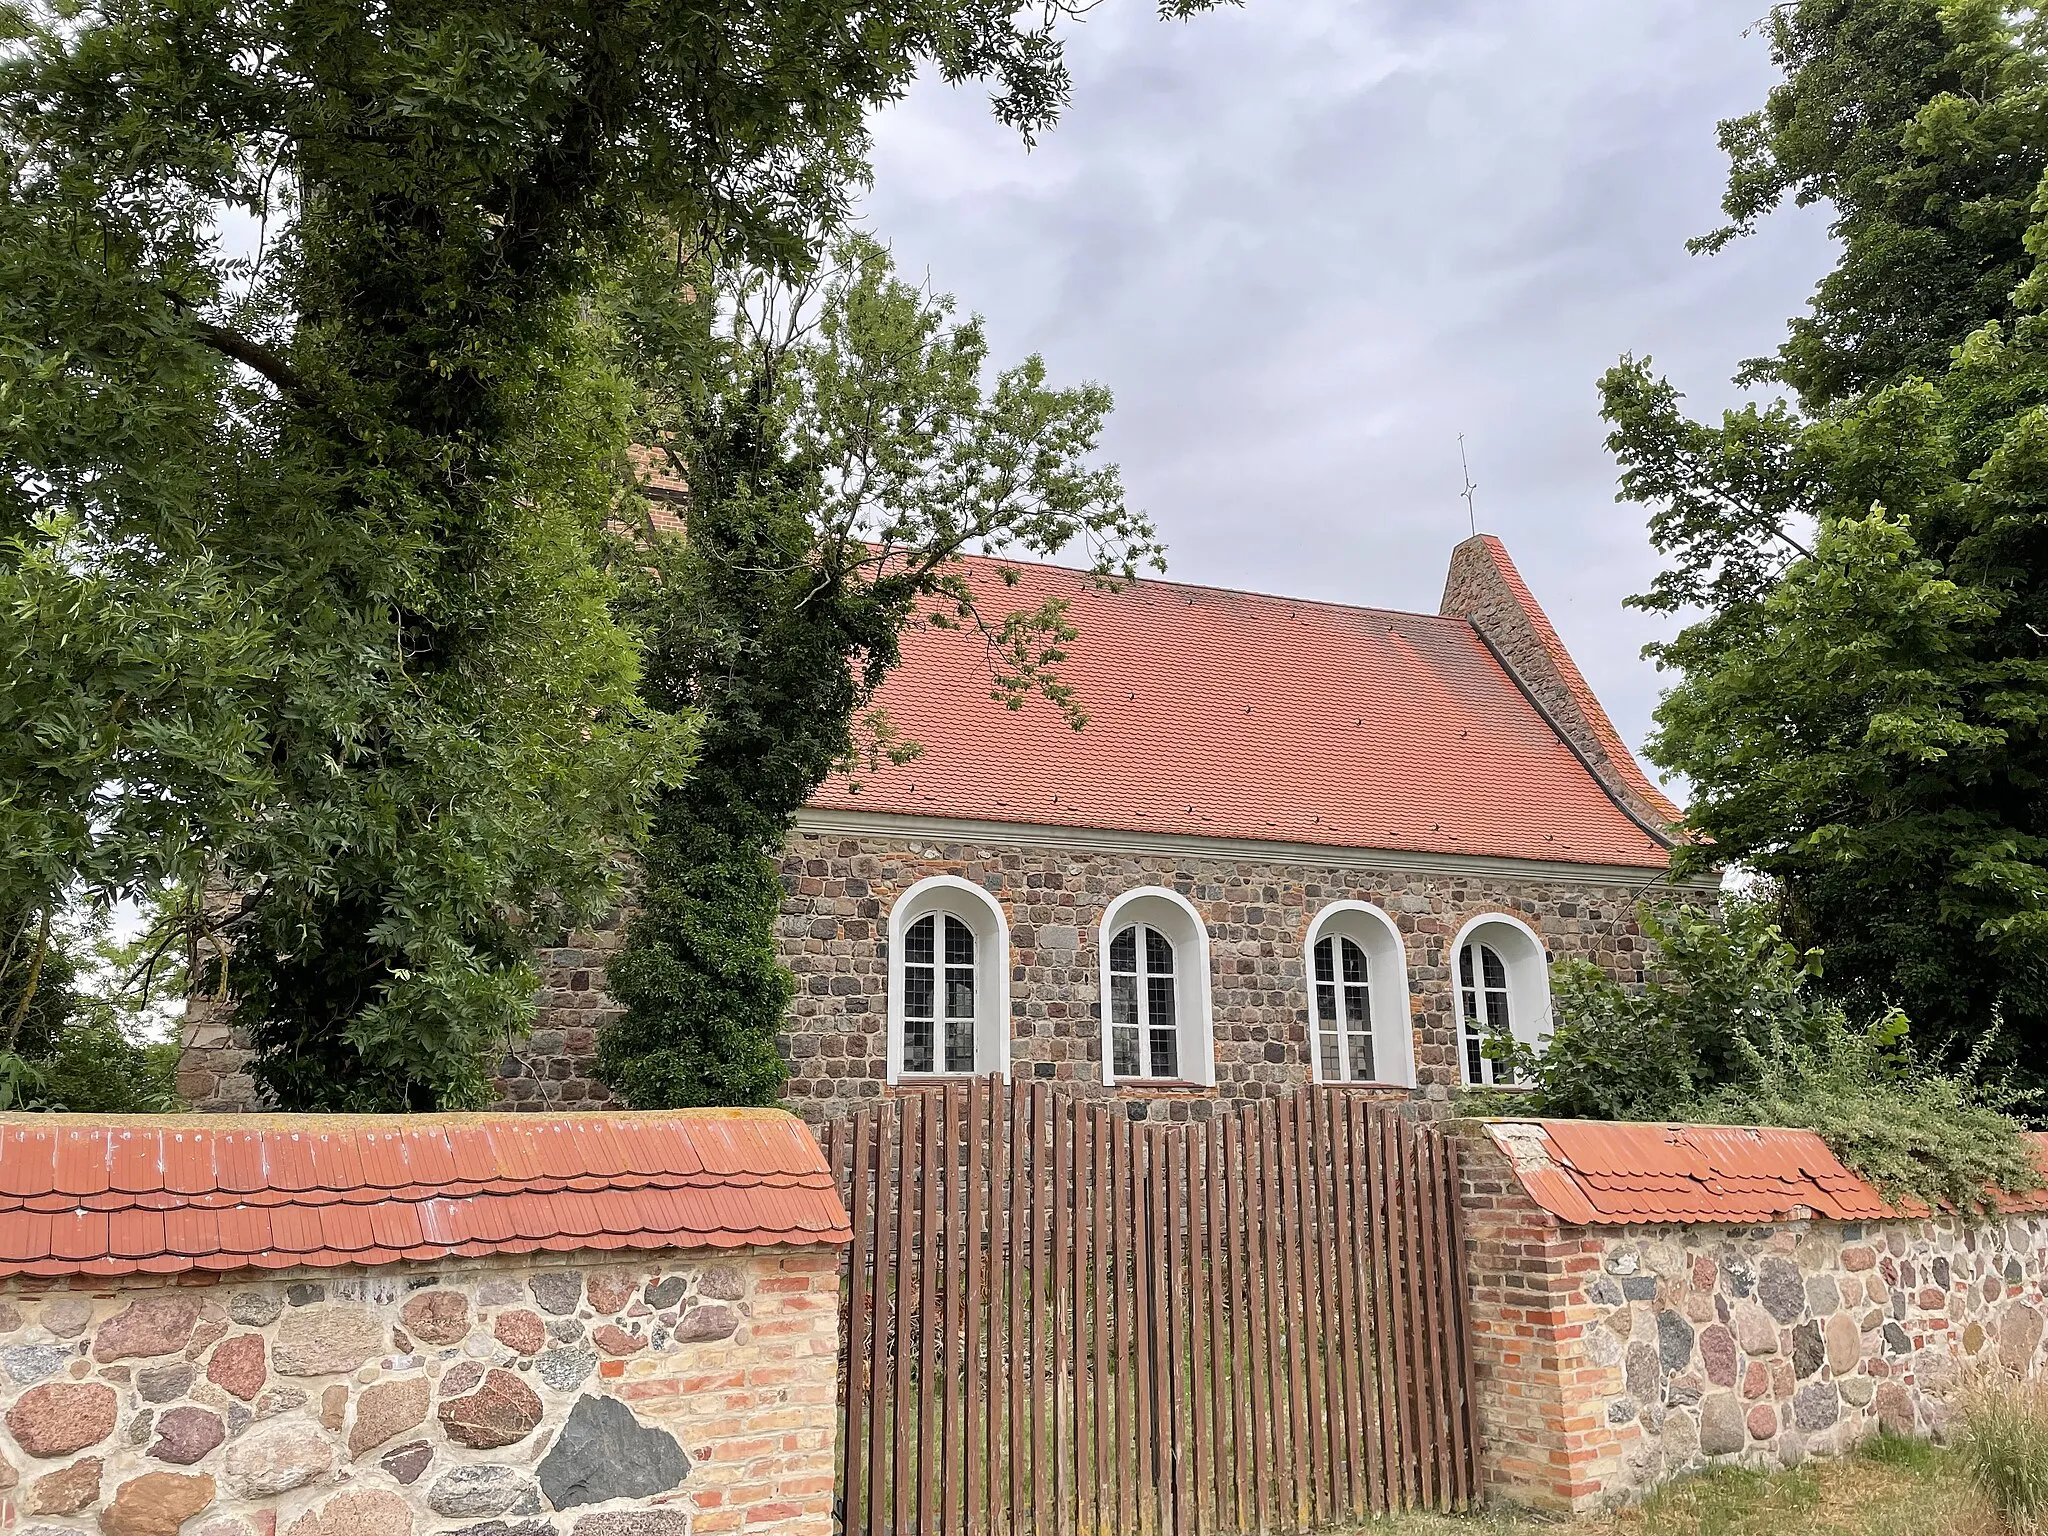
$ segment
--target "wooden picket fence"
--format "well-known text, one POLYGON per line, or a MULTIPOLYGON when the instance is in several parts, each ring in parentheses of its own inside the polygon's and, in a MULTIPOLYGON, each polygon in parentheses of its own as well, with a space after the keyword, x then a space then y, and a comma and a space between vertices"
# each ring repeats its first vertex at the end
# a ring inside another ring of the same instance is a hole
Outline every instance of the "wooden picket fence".
POLYGON ((1401 1507, 1467 1508, 1475 1495, 1476 1459, 1454 1142, 1342 1088, 1314 1088, 1198 1123, 1132 1122, 1124 1106, 994 1077, 900 1096, 830 1126, 826 1144, 852 1213, 842 1360, 841 1527, 846 1536, 1076 1536, 1093 1531, 1185 1535, 1318 1528, 1401 1507))

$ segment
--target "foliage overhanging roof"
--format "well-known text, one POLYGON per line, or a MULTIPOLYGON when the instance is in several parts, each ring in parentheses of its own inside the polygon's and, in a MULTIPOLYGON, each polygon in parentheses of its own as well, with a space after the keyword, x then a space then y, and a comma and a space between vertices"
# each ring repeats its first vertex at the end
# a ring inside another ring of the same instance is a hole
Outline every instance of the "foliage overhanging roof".
POLYGON ((920 757, 829 781, 810 803, 816 808, 1000 822, 1663 869, 1669 852, 1620 810, 1464 619, 1337 605, 1151 580, 1104 592, 1084 573, 1051 565, 972 558, 965 574, 992 614, 1061 598, 1078 633, 1058 671, 1089 717, 1078 733, 1040 699, 1013 711, 991 696, 991 656, 974 631, 913 624, 903 638, 903 659, 876 699, 898 731, 922 746, 920 757), (1017 586, 1004 587, 1002 569, 1017 572, 1017 586))

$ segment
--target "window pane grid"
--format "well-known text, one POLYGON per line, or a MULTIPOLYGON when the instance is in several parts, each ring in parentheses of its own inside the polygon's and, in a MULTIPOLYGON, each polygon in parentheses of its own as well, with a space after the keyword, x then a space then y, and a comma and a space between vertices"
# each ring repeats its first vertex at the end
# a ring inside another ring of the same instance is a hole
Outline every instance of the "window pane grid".
POLYGON ((1151 1076, 1158 1078, 1174 1078, 1178 1076, 1176 1038, 1171 1030, 1154 1029, 1151 1033, 1151 1076))
POLYGON ((1111 1072, 1114 1076, 1178 1079, 1181 1075, 1175 954, 1168 937, 1147 925, 1136 924, 1117 932, 1109 945, 1110 977, 1111 1072))
POLYGON ((972 1073, 974 1069, 974 1035, 973 1020, 948 1020, 947 1029, 947 1054, 946 1071, 953 1073, 972 1073))
POLYGON ((1368 958, 1362 945, 1349 937, 1327 937, 1318 941, 1313 950, 1315 1023, 1318 1057, 1324 1081, 1375 1081, 1368 958))
POLYGON ((902 1070, 906 1075, 939 1072, 970 1073, 975 1070, 976 1002, 976 938, 969 923, 951 914, 927 914, 909 925, 903 940, 902 1070), (938 1058, 943 1040, 943 1062, 938 1058))
POLYGON ((1474 1084, 1514 1082, 1513 1069, 1494 1062, 1483 1054, 1487 1038, 1512 1034, 1513 1019, 1507 970, 1501 956, 1489 945, 1468 942, 1459 955, 1459 983, 1465 1021, 1465 1051, 1467 1079, 1474 1084))

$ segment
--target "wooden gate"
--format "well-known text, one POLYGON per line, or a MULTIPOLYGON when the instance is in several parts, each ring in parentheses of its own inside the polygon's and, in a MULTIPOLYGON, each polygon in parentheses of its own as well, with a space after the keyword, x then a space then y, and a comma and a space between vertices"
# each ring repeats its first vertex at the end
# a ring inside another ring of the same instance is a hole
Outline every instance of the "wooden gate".
POLYGON ((829 1127, 827 1147, 852 1212, 842 1363, 841 1524, 846 1536, 1065 1536, 1087 1532, 1212 1533, 1305 1529, 1399 1507, 1465 1508, 1474 1496, 1476 1465, 1454 1143, 1342 1089, 1310 1088, 1202 1123, 1132 1122, 1122 1106, 993 1078, 900 1096, 829 1127))

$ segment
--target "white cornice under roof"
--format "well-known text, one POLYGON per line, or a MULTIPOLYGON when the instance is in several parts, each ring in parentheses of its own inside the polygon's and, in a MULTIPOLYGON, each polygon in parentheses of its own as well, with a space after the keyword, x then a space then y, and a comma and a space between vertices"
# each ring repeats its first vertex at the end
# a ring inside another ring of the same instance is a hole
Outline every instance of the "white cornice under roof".
POLYGON ((1671 888, 1700 893, 1715 893, 1721 884, 1717 875, 1676 882, 1662 872, 1646 867, 1318 845, 1288 842, 935 817, 806 807, 795 816, 795 830, 805 833, 884 837, 916 841, 989 843, 1205 858, 1312 864, 1330 868, 1482 876, 1671 888))

